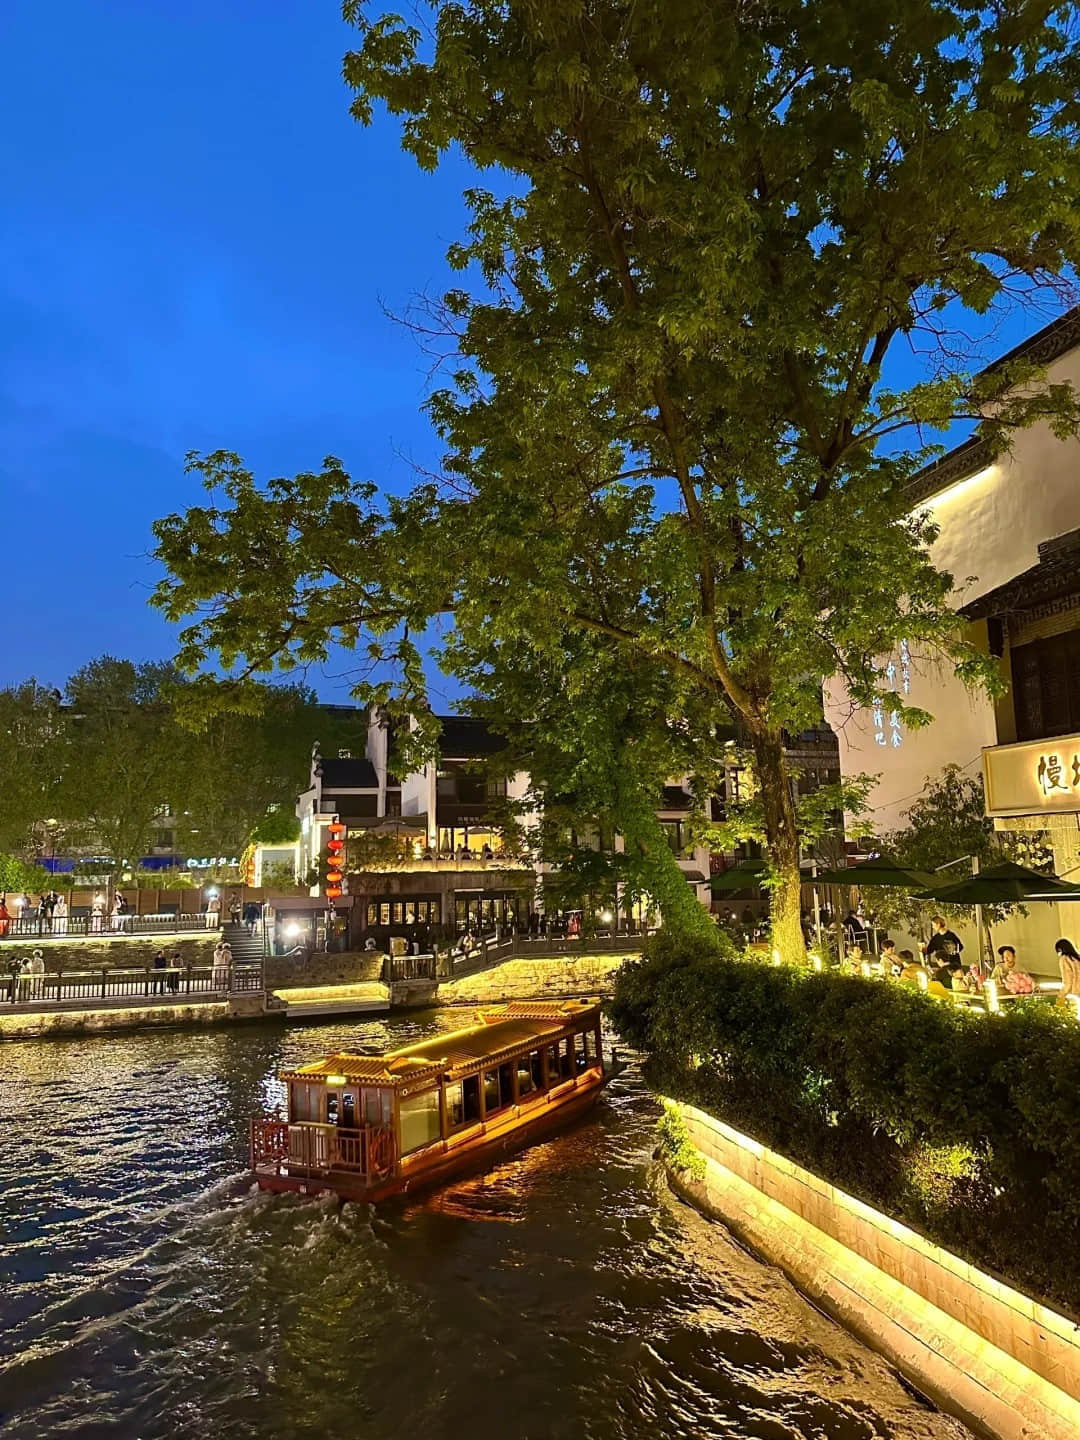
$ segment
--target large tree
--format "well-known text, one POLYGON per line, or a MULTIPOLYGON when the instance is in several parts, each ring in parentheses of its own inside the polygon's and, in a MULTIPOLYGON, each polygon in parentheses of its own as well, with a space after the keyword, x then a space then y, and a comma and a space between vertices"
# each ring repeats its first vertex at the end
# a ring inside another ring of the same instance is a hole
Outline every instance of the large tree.
POLYGON ((57 791, 64 764, 66 732, 60 694, 30 680, 0 690, 0 849, 22 856, 38 852, 56 832, 57 791))
POLYGON ((399 501, 352 482, 338 463, 260 488, 233 454, 194 459, 225 500, 158 524, 159 553, 171 571, 156 599, 174 619, 198 614, 182 645, 193 665, 212 652, 257 669, 325 656, 331 644, 362 645, 400 668, 370 692, 415 706, 424 696, 415 635, 437 612, 453 612, 452 664, 485 669, 486 692, 498 700, 504 667, 523 649, 575 699, 631 661, 693 723, 703 767, 715 763, 714 736, 734 721, 753 754, 774 878, 773 931, 784 953, 797 956, 799 832, 783 737, 817 720, 822 680, 838 675, 858 704, 880 703, 912 725, 927 720, 894 691, 884 661, 899 642, 949 658, 972 681, 989 673, 963 642, 947 603, 951 582, 929 562, 930 525, 907 515, 902 486, 928 455, 927 434, 968 416, 994 445, 1043 416, 1067 434, 1079 421, 1075 397, 1019 362, 979 374, 971 312, 991 318, 1014 302, 1060 304, 1060 281, 1078 257, 1080 175, 1074 6, 1011 0, 990 8, 961 0, 804 1, 496 0, 432 4, 429 33, 351 1, 344 7, 361 40, 344 64, 357 118, 367 123, 377 102, 403 118, 403 146, 427 169, 453 147, 494 181, 469 191, 470 235, 449 253, 465 284, 422 309, 415 323, 449 359, 450 380, 429 402, 446 449, 442 473, 399 501))

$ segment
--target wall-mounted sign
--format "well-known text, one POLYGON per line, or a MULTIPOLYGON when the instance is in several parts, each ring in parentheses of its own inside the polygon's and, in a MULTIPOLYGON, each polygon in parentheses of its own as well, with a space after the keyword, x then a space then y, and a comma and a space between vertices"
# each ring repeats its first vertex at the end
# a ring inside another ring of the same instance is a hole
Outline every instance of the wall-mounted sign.
POLYGON ((235 867, 239 865, 239 858, 217 857, 205 857, 201 858, 188 858, 186 864, 188 869, 207 869, 231 866, 235 867))
MULTIPOLYGON (((872 713, 875 743, 882 747, 901 748, 903 733, 898 711, 889 711, 887 730, 883 705, 879 702, 874 705, 872 713)), ((911 657, 908 642, 902 641, 899 648, 899 664, 891 657, 885 669, 885 676, 890 688, 895 692, 898 680, 903 694, 908 695, 911 689, 911 657)))
POLYGON ((1010 816, 1050 814, 1057 812, 1080 812, 1080 734, 983 749, 983 767, 987 814, 991 816, 1010 816))

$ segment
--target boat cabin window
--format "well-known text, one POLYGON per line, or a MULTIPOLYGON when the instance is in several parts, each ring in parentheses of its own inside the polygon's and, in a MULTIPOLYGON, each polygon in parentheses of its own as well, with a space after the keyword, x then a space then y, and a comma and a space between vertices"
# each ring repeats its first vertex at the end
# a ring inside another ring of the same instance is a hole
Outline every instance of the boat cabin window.
POLYGON ((548 1046, 546 1064, 547 1069, 548 1085, 558 1084, 560 1077, 560 1048, 557 1043, 548 1046))
POLYGON ((484 1072, 484 1093, 485 1115, 489 1117, 494 1113, 511 1104, 513 1099, 513 1074, 515 1062, 506 1062, 495 1069, 484 1072))
POLYGON ((523 1097, 532 1092, 536 1087, 533 1075, 532 1062, 534 1058, 539 1062, 539 1055, 533 1056, 528 1053, 517 1058, 516 1063, 518 1097, 523 1097))
POLYGON ((529 1065, 534 1089, 544 1089, 543 1059, 541 1050, 530 1052, 529 1065))
POLYGON ((481 1079, 480 1074, 465 1077, 462 1083, 464 1110, 464 1123, 468 1124, 479 1123, 481 1119, 480 1090, 481 1079))
POLYGON ((388 1128, 391 1120, 391 1100, 389 1090, 367 1087, 361 1092, 362 1102, 359 1111, 364 1123, 375 1127, 388 1128))
POLYGON ((304 1082, 293 1082, 290 1087, 289 1118, 293 1123, 318 1122, 323 1119, 322 1106, 325 1089, 323 1085, 304 1082))
POLYGON ((453 1132, 466 1126, 479 1123, 481 1119, 480 1106, 480 1075, 471 1075, 460 1081, 447 1083, 445 1087, 448 1132, 453 1132))
POLYGON ((439 1093, 437 1088, 401 1099, 399 1110, 401 1143, 401 1154, 408 1154, 440 1139, 441 1135, 439 1093))
POLYGON ((339 1102, 337 1093, 331 1091, 327 1093, 326 1110, 326 1119, 329 1124, 336 1124, 338 1121, 338 1114, 339 1102))

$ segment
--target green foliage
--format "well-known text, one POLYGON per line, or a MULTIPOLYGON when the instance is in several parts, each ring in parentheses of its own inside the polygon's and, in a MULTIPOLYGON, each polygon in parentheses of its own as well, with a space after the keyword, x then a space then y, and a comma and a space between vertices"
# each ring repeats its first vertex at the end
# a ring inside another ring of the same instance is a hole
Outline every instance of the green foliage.
POLYGON ((249 683, 239 688, 203 677, 190 681, 171 665, 142 664, 103 655, 69 677, 63 697, 32 682, 0 692, 0 770, 5 778, 0 812, 0 843, 26 857, 75 847, 110 856, 118 869, 136 862, 152 845, 158 828, 171 828, 176 849, 194 855, 239 855, 253 831, 270 844, 296 839, 295 797, 307 784, 313 742, 355 746, 366 733, 366 716, 343 718, 324 709, 306 687, 249 683))
MULTIPOLYGON (((0 847, 26 854, 47 837, 44 822, 57 816, 56 784, 64 762, 64 744, 60 718, 60 696, 31 680, 0 690, 0 774, 3 778, 0 799, 0 847)), ((55 826, 49 833, 55 837, 55 826)))
POLYGON ((300 822, 295 813, 279 805, 271 809, 250 831, 250 841, 255 844, 282 845, 295 842, 300 836, 300 822))
POLYGON ((353 832, 348 836, 346 857, 348 873, 375 872, 395 869, 414 855, 414 841, 406 836, 363 830, 353 832))
MULTIPOLYGON (((382 677, 362 687, 364 698, 423 714, 427 687, 416 637, 439 614, 454 616, 440 658, 507 714, 525 716, 523 694, 555 690, 608 792, 593 813, 643 814, 653 798, 650 752, 667 755, 676 730, 711 790, 723 762, 724 732, 736 726, 753 754, 774 874, 773 915, 785 951, 798 954, 798 831, 782 740, 819 720, 821 681, 838 676, 858 704, 880 703, 910 726, 929 719, 895 691, 884 660, 903 639, 916 657, 941 657, 972 683, 995 684, 996 667, 966 642, 948 602, 953 582, 930 563, 931 520, 909 512, 904 485, 956 418, 972 419, 993 448, 1040 418, 1069 435, 1080 417, 1075 394, 1020 361, 981 374, 970 312, 1001 318, 1017 303, 1054 307, 1080 251, 1080 174, 1076 106, 1080 67, 1067 7, 974 7, 966 0, 830 0, 735 7, 699 0, 432 3, 430 28, 349 0, 343 10, 360 35, 344 66, 362 124, 381 106, 402 120, 402 145, 427 169, 452 150, 498 186, 468 189, 469 233, 448 252, 462 285, 424 304, 415 327, 450 364, 427 409, 444 445, 443 473, 400 498, 351 479, 339 461, 261 486, 232 451, 190 457, 210 493, 209 503, 157 523, 157 555, 167 570, 154 602, 183 629, 180 659, 195 669, 212 656, 251 675, 326 659, 335 645, 358 651, 382 677), (645 698, 633 738, 625 730, 618 675, 631 671, 645 698), (888 362, 901 346, 928 354, 923 376, 901 388, 888 362), (630 757, 639 801, 614 790, 614 766, 630 757), (617 701, 610 725, 601 712, 613 679, 617 701)), ((660 855, 656 884, 675 881, 660 855)))
POLYGON ((649 1080, 666 1095, 693 1102, 969 1259, 1054 1302, 1080 1308, 1080 1258, 1073 1242, 1080 1219, 1080 1125, 1075 1102, 1080 1082, 1080 1028, 1069 1013, 1034 1002, 1000 1015, 975 1014, 941 1004, 909 987, 754 963, 659 937, 640 961, 629 962, 618 974, 611 1018, 625 1041, 648 1054, 649 1080))
POLYGON ((27 863, 15 856, 0 853, 0 894, 10 893, 42 893, 57 886, 57 878, 43 868, 27 863))
POLYGON ((686 1175, 691 1181, 700 1182, 705 1178, 706 1166, 704 1158, 693 1145, 684 1119, 676 1107, 668 1102, 657 1126, 662 1149, 668 1162, 676 1171, 686 1175))

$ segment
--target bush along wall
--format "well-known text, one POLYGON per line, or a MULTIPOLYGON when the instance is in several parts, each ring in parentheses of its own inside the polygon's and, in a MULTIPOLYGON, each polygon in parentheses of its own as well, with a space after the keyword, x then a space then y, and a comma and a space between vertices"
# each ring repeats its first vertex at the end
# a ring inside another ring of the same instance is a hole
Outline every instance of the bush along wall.
POLYGON ((1073 1313, 1080 1312, 1080 1026, 1065 1012, 1033 1003, 999 1015, 974 1014, 947 1006, 898 984, 776 967, 661 934, 651 941, 642 960, 627 962, 617 977, 612 1019, 624 1040, 647 1055, 647 1078, 655 1088, 707 1111, 1029 1294, 1073 1313))

